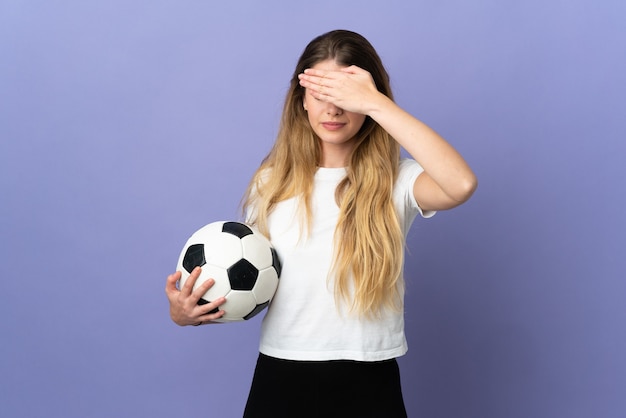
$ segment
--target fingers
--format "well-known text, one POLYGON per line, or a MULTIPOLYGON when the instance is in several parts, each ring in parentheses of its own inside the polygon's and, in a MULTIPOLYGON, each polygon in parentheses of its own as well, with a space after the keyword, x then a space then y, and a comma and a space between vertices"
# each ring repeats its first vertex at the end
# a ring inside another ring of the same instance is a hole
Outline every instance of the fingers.
POLYGON ((197 304, 200 300, 209 290, 215 283, 215 279, 209 278, 201 283, 196 287, 196 284, 203 270, 199 267, 195 267, 189 276, 180 290, 180 296, 183 298, 189 299, 193 304, 197 304))
POLYGON ((312 91, 310 92, 319 93, 320 86, 319 81, 317 82, 315 81, 319 79, 319 77, 302 74, 299 74, 298 79, 299 77, 299 84, 303 87, 312 91))
POLYGON ((209 278, 201 284, 191 293, 190 298, 195 302, 193 303, 198 303, 202 297, 204 295, 208 292, 211 287, 215 284, 215 280, 211 278, 209 278))
POLYGON ((200 267, 195 267, 184 283, 180 290, 183 297, 187 297, 191 295, 195 284, 202 271, 200 267))
POLYGON ((298 75, 300 85, 310 91, 315 98, 332 102, 337 100, 342 101, 347 100, 348 96, 354 96, 369 91, 373 82, 368 72, 355 66, 352 66, 343 68, 339 71, 332 71, 316 69, 305 69, 304 72, 298 75))
POLYGON ((226 312, 219 307, 226 302, 226 297, 221 297, 213 301, 203 305, 199 306, 199 311, 198 322, 203 323, 209 323, 218 319, 222 317, 226 312))
POLYGON ((330 79, 316 76, 311 76, 303 74, 299 74, 300 85, 309 91, 309 92, 315 99, 327 101, 332 101, 333 99, 332 92, 333 94, 333 86, 330 79))
POLYGON ((337 71, 331 71, 309 68, 305 69, 303 73, 299 75, 300 79, 304 78, 310 81, 320 81, 326 78, 330 79, 334 78, 332 73, 337 73, 337 71))
POLYGON ((305 69, 303 73, 299 74, 298 77, 301 83, 299 84, 307 84, 307 88, 329 86, 336 79, 337 75, 342 73, 334 71, 330 71, 314 69, 305 69))
POLYGON ((340 71, 342 72, 350 74, 360 74, 367 75, 371 74, 367 71, 355 65, 350 65, 352 66, 341 68, 340 71))
POLYGON ((312 70, 315 72, 310 72, 310 70, 305 70, 305 72, 299 75, 299 81, 307 83, 312 86, 319 86, 317 87, 326 86, 331 86, 337 80, 337 76, 332 73, 328 72, 322 72, 318 70, 312 70))
POLYGON ((181 277, 181 272, 177 271, 167 277, 165 291, 168 296, 168 297, 177 292, 178 292, 177 284, 181 277))
POLYGON ((309 68, 304 70, 304 72, 298 76, 300 80, 319 86, 331 86, 335 85, 337 81, 354 74, 370 74, 355 65, 342 68, 338 71, 332 71, 309 68))
POLYGON ((202 272, 201 267, 196 267, 179 290, 177 286, 182 276, 180 271, 175 272, 167 277, 165 291, 170 302, 170 314, 174 322, 181 326, 188 325, 199 325, 203 323, 210 323, 222 317, 226 312, 220 308, 226 301, 226 297, 220 297, 210 302, 204 303, 199 303, 201 299, 215 283, 214 279, 210 278, 201 283, 194 289, 196 283, 202 272))

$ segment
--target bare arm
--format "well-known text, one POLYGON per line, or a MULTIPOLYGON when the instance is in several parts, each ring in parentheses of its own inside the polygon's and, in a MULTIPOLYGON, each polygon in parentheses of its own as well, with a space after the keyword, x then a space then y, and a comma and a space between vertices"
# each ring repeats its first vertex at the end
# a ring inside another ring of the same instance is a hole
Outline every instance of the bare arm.
POLYGON ((369 116, 377 122, 424 168, 424 172, 417 179, 414 185, 414 195, 423 210, 439 210, 450 209, 463 203, 470 198, 477 186, 477 179, 473 172, 460 154, 446 141, 431 128, 403 110, 387 97, 381 94, 379 98, 373 103, 369 116))
POLYGON ((440 210, 449 209, 461 204, 470 198, 477 186, 477 179, 473 172, 460 154, 446 141, 431 128, 402 109, 390 99, 378 91, 369 73, 361 68, 351 66, 339 71, 329 71, 308 69, 300 77, 302 87, 308 88, 317 99, 327 101, 347 111, 368 115, 382 127, 424 168, 424 172, 416 180, 413 190, 415 198, 423 210, 440 210))

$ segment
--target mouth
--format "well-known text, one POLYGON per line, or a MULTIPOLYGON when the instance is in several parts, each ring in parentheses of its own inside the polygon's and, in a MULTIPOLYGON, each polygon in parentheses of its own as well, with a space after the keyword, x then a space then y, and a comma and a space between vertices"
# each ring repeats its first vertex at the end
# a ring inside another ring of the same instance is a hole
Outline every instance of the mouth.
POLYGON ((322 122, 321 125, 327 130, 331 131, 335 131, 340 129, 347 124, 343 123, 337 122, 322 122))

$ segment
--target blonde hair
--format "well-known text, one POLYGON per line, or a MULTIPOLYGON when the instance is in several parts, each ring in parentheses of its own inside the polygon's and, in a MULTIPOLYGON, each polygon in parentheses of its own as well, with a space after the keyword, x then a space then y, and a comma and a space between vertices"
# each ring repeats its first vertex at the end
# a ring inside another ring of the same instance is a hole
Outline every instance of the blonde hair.
MULTIPOLYGON (((404 252, 404 239, 397 216, 392 197, 400 156, 400 148, 397 142, 368 116, 356 137, 356 144, 349 161, 346 176, 336 188, 335 198, 341 212, 335 230, 333 268, 336 298, 346 301, 351 310, 365 317, 376 317, 389 308, 397 310, 401 308, 402 283, 401 276, 404 252)), ((253 177, 244 198, 244 208, 253 208, 251 221, 264 233, 269 236, 267 221, 269 215, 279 202, 296 197, 300 200, 301 235, 312 223, 311 200, 313 181, 321 155, 320 144, 309 123, 303 105, 304 89, 299 85, 298 74, 324 60, 333 59, 340 65, 355 65, 370 72, 379 91, 392 99, 388 75, 378 55, 370 43, 360 35, 350 31, 336 30, 317 37, 307 45, 294 71, 284 105, 279 131, 273 147, 253 177)))

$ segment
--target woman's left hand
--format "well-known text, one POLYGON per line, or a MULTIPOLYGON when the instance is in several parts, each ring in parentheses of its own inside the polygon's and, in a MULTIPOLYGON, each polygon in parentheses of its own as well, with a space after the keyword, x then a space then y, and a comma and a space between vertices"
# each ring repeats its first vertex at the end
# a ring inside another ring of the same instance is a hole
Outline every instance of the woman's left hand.
POLYGON ((311 95, 316 99, 331 103, 336 106, 344 110, 367 115, 372 110, 374 101, 382 95, 377 89, 372 77, 369 72, 356 66, 350 66, 337 71, 332 71, 316 69, 306 69, 303 73, 299 75, 300 85, 305 88, 309 89, 311 95))

